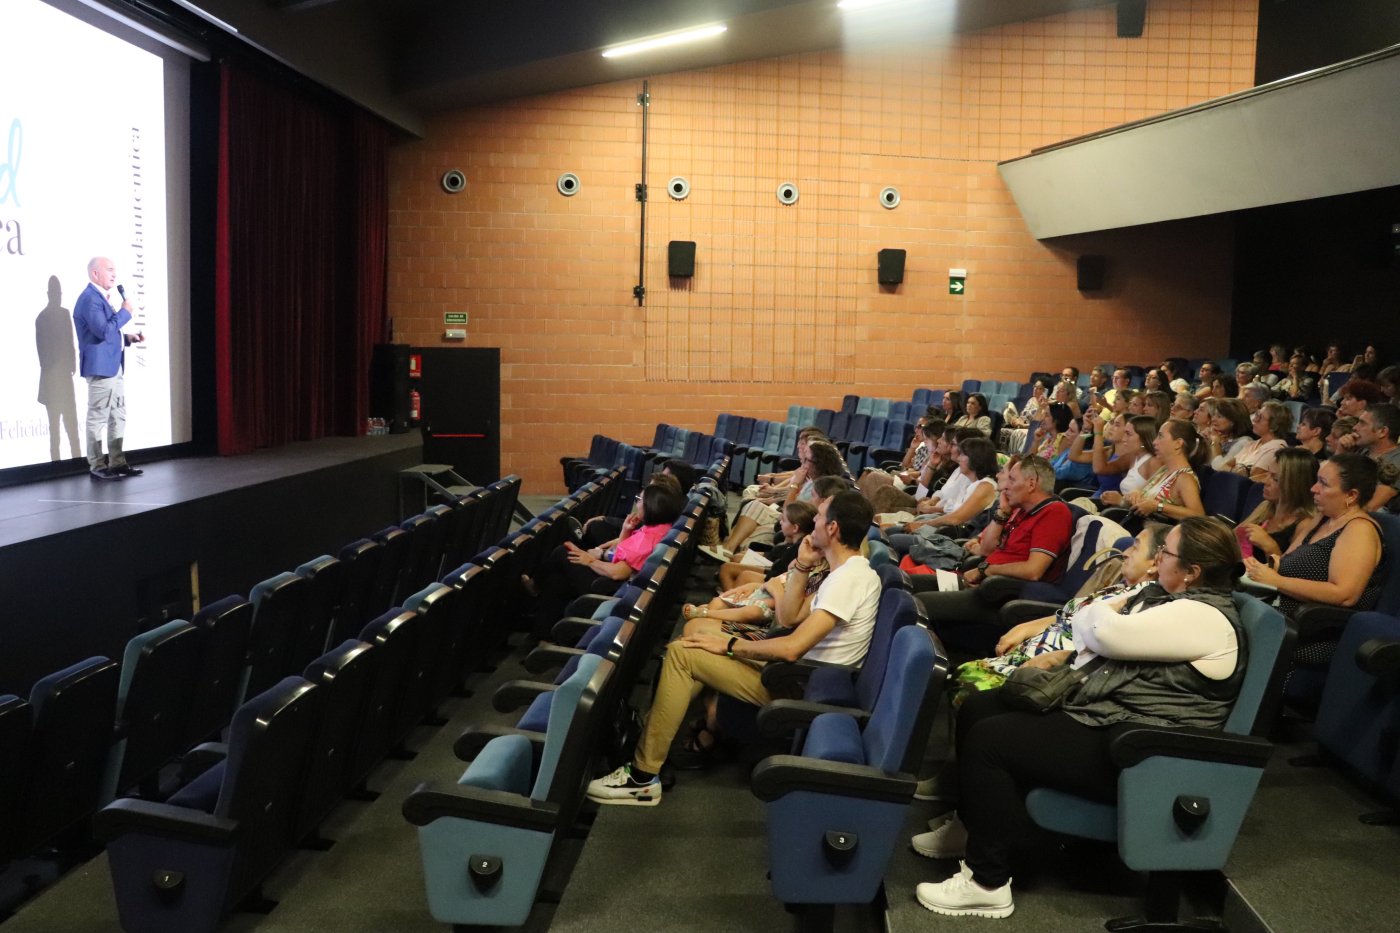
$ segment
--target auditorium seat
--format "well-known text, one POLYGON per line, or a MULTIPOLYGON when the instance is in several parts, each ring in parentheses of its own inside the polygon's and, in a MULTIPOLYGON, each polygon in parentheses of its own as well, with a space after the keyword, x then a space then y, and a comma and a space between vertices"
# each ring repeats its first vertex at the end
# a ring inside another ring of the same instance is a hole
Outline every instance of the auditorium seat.
POLYGON ((33 718, 28 772, 19 805, 20 851, 31 851, 54 840, 66 830, 95 812, 112 739, 120 665, 104 657, 92 657, 41 678, 30 691, 29 702, 33 718))
POLYGON ((330 844, 318 836, 320 824, 356 782, 351 766, 373 680, 377 674, 377 651, 359 639, 349 639, 312 661, 303 676, 321 692, 320 711, 310 745, 311 749, 297 804, 293 837, 304 847, 327 848, 330 844))
POLYGON ((774 896, 787 905, 866 904, 876 899, 895 848, 901 841, 917 782, 915 772, 922 759, 948 666, 930 631, 917 625, 900 629, 892 648, 888 673, 864 729, 847 713, 825 712, 812 721, 799 755, 773 755, 758 763, 751 776, 752 793, 765 803, 771 888, 774 896))
POLYGON ((294 664, 291 653, 298 639, 298 626, 305 610, 310 585, 305 579, 292 572, 283 572, 256 585, 250 595, 253 613, 248 636, 245 677, 239 700, 259 694, 301 666, 294 664))
POLYGON ((343 565, 342 588, 338 609, 327 641, 337 644, 357 634, 373 616, 371 611, 382 553, 382 545, 369 538, 360 538, 340 548, 339 559, 343 565))
POLYGON ((417 591, 427 579, 435 578, 436 573, 429 574, 430 555, 429 551, 433 544, 433 531, 437 521, 435 516, 426 512, 407 518, 399 525, 408 538, 402 563, 390 601, 392 605, 399 605, 411 594, 417 591))
POLYGON ((325 649, 345 592, 345 576, 347 568, 341 561, 329 555, 322 555, 297 567, 294 572, 308 581, 305 608, 297 627, 297 635, 290 655, 296 663, 303 664, 319 656, 325 649))
POLYGON ((183 620, 175 620, 134 637, 128 642, 123 657, 117 695, 115 739, 110 751, 100 800, 104 803, 141 783, 143 796, 157 796, 156 779, 161 768, 189 748, 187 720, 196 686, 195 678, 203 652, 203 630, 183 620))
POLYGON ((238 703, 253 608, 242 596, 230 595, 206 606, 195 615, 192 624, 203 632, 200 658, 193 669, 195 684, 188 713, 185 747, 191 747, 218 734, 227 726, 238 703))
POLYGON ((417 827, 429 910, 437 921, 459 925, 522 925, 529 916, 555 839, 572 824, 583 798, 583 785, 590 777, 598 723, 593 704, 613 670, 612 664, 590 655, 581 661, 577 673, 556 690, 544 739, 537 744, 522 735, 501 736, 487 745, 455 784, 421 783, 403 803, 404 818, 417 827))
POLYGON ((115 801, 97 814, 93 829, 106 844, 119 918, 124 931, 191 933, 214 933, 222 918, 248 899, 259 900, 258 885, 292 849, 296 802, 320 704, 319 689, 298 676, 283 679, 244 703, 233 716, 228 747, 204 749, 212 756, 227 754, 164 804, 127 798, 115 801))
POLYGON ((1248 656, 1240 693, 1222 730, 1137 726, 1115 736, 1107 752, 1120 771, 1117 802, 1106 803, 1047 788, 1033 788, 1026 796, 1027 809, 1034 822, 1049 831, 1117 844, 1119 855, 1129 870, 1148 873, 1145 922, 1160 927, 1126 925, 1145 921, 1137 918, 1110 921, 1109 929, 1167 929, 1176 924, 1184 873, 1223 870, 1273 748, 1261 735, 1267 730, 1292 637, 1281 614, 1253 597, 1237 592, 1234 597, 1247 640, 1248 656))
POLYGON ((4 865, 19 853, 21 844, 18 804, 27 779, 32 733, 32 710, 26 700, 13 695, 0 696, 0 865, 4 865))
POLYGON ((461 679, 461 673, 454 666, 461 653, 459 641, 463 634, 454 625, 455 605, 460 597, 459 590, 442 583, 431 583, 404 601, 404 608, 419 613, 423 618, 418 648, 418 658, 414 666, 419 678, 412 689, 412 703, 418 710, 417 721, 439 722, 436 709, 452 692, 461 679))
POLYGON ((380 545, 380 559, 369 602, 365 608, 365 615, 371 619, 392 607, 400 575, 407 561, 410 535, 397 525, 390 525, 372 534, 372 538, 380 545))
MULTIPOLYGON (((351 764, 351 776, 356 785, 362 784, 374 767, 402 742, 417 723, 417 717, 410 718, 405 711, 409 709, 401 701, 406 685, 414 676, 422 617, 411 610, 393 609, 370 621, 359 638, 376 649, 376 668, 351 764)), ((413 757, 400 748, 403 757, 413 757)))

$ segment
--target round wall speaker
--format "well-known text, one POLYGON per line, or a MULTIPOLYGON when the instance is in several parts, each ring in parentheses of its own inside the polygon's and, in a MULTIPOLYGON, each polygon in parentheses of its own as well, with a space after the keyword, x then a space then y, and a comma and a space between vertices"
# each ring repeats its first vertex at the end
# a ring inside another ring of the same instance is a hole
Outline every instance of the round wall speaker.
POLYGON ((567 172, 559 176, 556 186, 559 193, 565 196, 572 196, 576 194, 580 187, 580 181, 577 175, 573 173, 567 172))
POLYGON ((899 205, 901 198, 898 189, 894 187, 886 187, 880 193, 879 197, 882 207, 889 209, 893 209, 899 205))
POLYGON ((676 176, 669 180, 667 187, 668 193, 672 199, 678 200, 682 200, 686 198, 690 192, 690 184, 687 179, 681 176, 676 176))
POLYGON ((451 194, 459 193, 465 188, 466 182, 465 176, 461 171, 453 169, 444 173, 441 179, 441 185, 444 191, 451 194))
POLYGON ((776 194, 779 201, 785 205, 792 205, 798 201, 800 194, 796 184, 785 182, 778 186, 776 194))

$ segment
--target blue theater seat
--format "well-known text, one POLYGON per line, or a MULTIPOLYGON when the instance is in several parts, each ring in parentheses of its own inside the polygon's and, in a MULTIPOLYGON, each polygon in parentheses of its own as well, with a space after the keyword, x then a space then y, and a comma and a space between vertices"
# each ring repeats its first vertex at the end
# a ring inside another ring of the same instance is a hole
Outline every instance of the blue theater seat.
POLYGON ((581 659, 577 672, 555 691, 546 734, 535 743, 523 735, 500 736, 486 745, 455 785, 420 784, 403 803, 404 818, 417 827, 430 914, 441 923, 480 925, 521 925, 529 917, 550 852, 557 837, 572 824, 583 795, 583 784, 590 776, 597 728, 594 705, 614 666, 591 654, 581 659))
POLYGON ((25 699, 12 695, 0 696, 0 864, 5 864, 19 853, 20 842, 18 805, 27 780, 32 730, 32 711, 25 699))
POLYGON ((895 847, 900 842, 916 784, 915 770, 922 758, 948 665, 929 630, 919 626, 906 626, 895 637, 888 674, 864 729, 850 714, 823 712, 812 721, 799 755, 773 755, 760 762, 752 773, 752 792, 766 804, 770 876, 773 895, 786 904, 867 904, 876 898, 895 847))
MULTIPOLYGON (((289 853, 295 841, 295 807, 320 701, 317 688, 299 676, 286 678, 244 704, 233 717, 225 756, 165 803, 128 799, 117 800, 95 815, 94 832, 105 841, 121 926, 134 933, 213 933, 223 917, 257 894, 259 882, 289 853)), ((208 748, 211 757, 221 749, 208 748)))
POLYGON ((248 637, 245 678, 240 699, 259 694, 301 666, 292 659, 292 651, 298 636, 298 625, 303 616, 310 586, 303 577, 291 572, 285 572, 255 585, 249 596, 253 606, 253 614, 248 637))
POLYGON ((189 748, 187 718, 196 686, 194 677, 203 653, 203 630, 182 620, 174 620, 129 640, 123 658, 117 696, 115 739, 108 758, 101 799, 104 803, 144 781, 143 795, 154 796, 157 789, 152 782, 162 767, 189 748))
POLYGON ((334 807, 354 786, 357 776, 352 773, 353 754, 359 737, 373 680, 379 673, 377 652, 367 643, 351 638, 309 663, 304 675, 306 680, 316 686, 321 695, 320 706, 306 769, 295 811, 293 837, 304 846, 328 848, 329 842, 318 837, 318 827, 334 807))
MULTIPOLYGON (((1183 873, 1224 868, 1273 748, 1259 733, 1268 730, 1292 635, 1281 614, 1254 598, 1238 592, 1235 596, 1247 642, 1247 663, 1241 690, 1223 730, 1141 727, 1122 732, 1112 743, 1108 754, 1120 768, 1117 803, 1103 803, 1055 790, 1035 788, 1026 795, 1028 813, 1037 824, 1053 832, 1116 843, 1123 862, 1132 870, 1149 873, 1146 922, 1164 928, 1176 922, 1183 873)), ((1111 921, 1111 925, 1135 922, 1127 919, 1111 921)))

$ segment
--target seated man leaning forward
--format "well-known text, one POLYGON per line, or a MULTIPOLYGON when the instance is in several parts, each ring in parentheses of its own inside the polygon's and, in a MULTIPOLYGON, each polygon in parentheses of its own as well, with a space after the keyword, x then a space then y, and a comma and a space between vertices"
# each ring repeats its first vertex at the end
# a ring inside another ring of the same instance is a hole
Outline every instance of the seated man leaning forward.
POLYGON ((820 503, 813 532, 803 539, 789 571, 789 584, 775 610, 780 635, 757 641, 699 630, 670 643, 646 726, 631 763, 589 783, 587 796, 598 803, 652 806, 659 803, 663 789, 657 776, 692 701, 707 687, 750 704, 762 705, 773 699, 761 679, 762 666, 769 661, 793 661, 802 658, 836 664, 859 665, 868 649, 881 595, 881 582, 859 550, 873 519, 872 508, 859 492, 846 490, 820 503), (824 558, 830 572, 811 601, 808 613, 800 618, 806 574, 824 558))

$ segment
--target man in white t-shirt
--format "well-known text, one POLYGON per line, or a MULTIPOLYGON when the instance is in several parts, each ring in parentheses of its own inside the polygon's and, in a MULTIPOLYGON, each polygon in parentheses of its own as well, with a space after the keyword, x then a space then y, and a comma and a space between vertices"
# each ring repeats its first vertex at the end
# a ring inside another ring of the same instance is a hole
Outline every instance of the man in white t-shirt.
POLYGON ((588 798, 603 804, 656 805, 663 791, 657 776, 692 701, 704 687, 760 707, 772 699, 760 676, 764 662, 806 659, 849 665, 861 663, 868 648, 881 596, 880 579, 859 551, 873 519, 872 507, 860 493, 846 490, 820 503, 813 532, 802 540, 788 574, 788 584, 774 609, 776 623, 790 630, 785 634, 756 641, 729 635, 705 633, 687 635, 669 644, 659 683, 644 733, 635 751, 633 762, 589 783, 588 798), (823 556, 831 570, 803 615, 807 576, 823 556))

